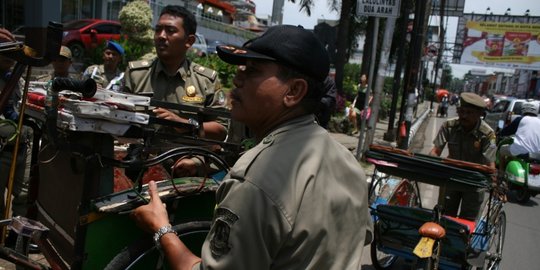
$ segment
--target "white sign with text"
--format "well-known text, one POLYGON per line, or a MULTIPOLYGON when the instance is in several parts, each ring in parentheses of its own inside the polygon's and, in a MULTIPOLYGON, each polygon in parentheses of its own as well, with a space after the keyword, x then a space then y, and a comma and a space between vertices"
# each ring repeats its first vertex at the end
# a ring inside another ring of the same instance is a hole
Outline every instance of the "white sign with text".
POLYGON ((357 14, 360 15, 378 17, 399 17, 400 0, 357 0, 357 14))

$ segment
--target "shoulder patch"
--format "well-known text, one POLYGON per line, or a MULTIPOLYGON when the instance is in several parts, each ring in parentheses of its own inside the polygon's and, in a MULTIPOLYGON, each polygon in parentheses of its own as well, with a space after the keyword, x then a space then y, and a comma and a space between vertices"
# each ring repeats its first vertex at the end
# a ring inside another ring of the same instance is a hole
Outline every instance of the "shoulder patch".
POLYGON ((153 61, 149 60, 141 60, 137 61, 133 61, 129 62, 129 68, 132 69, 142 69, 147 68, 151 66, 153 61))
POLYGON ((224 208, 216 208, 214 223, 212 227, 212 237, 210 241, 210 248, 212 255, 218 258, 227 254, 231 250, 232 246, 229 242, 229 238, 231 229, 236 222, 239 218, 235 213, 228 209, 224 208))
POLYGON ((192 70, 197 73, 206 77, 212 80, 215 80, 217 76, 217 72, 215 70, 202 66, 198 64, 193 63, 192 66, 192 70))
POLYGON ((492 128, 486 123, 483 120, 480 125, 479 130, 482 134, 487 135, 494 134, 494 132, 492 128))

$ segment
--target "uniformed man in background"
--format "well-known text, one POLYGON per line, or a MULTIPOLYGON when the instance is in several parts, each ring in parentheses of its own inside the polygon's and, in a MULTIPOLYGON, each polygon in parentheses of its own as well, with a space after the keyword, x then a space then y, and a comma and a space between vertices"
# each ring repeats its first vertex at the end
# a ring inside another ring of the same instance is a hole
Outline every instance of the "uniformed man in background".
POLYGON ((233 119, 246 124, 257 140, 258 144, 242 155, 221 183, 216 195, 217 202, 212 227, 202 248, 201 259, 191 253, 175 234, 170 225, 167 212, 159 197, 156 184, 150 181, 150 203, 134 210, 133 216, 141 227, 154 235, 154 240, 174 269, 258 269, 324 269, 329 270, 360 269, 364 245, 370 241, 371 219, 368 209, 367 184, 364 172, 352 154, 342 145, 333 139, 327 131, 316 123, 315 115, 324 91, 323 83, 329 72, 329 57, 324 47, 313 33, 300 27, 287 25, 270 27, 265 34, 249 41, 242 47, 218 46, 218 54, 221 59, 231 64, 240 65, 233 81, 236 88, 231 91, 231 112, 233 119))
POLYGON ((59 54, 56 58, 52 60, 53 71, 48 74, 36 77, 36 81, 41 82, 47 82, 52 80, 57 77, 61 77, 78 78, 80 75, 73 75, 69 72, 72 65, 72 54, 69 48, 65 46, 61 46, 59 54))
POLYGON ((125 51, 121 45, 113 41, 108 41, 102 55, 103 64, 99 65, 92 65, 88 67, 82 75, 82 79, 93 78, 96 82, 98 89, 103 89, 115 91, 120 91, 123 87, 123 79, 124 73, 119 68, 119 66, 122 61, 125 51))
MULTIPOLYGON (((429 155, 440 156, 446 144, 448 144, 448 158, 466 161, 485 165, 495 168, 496 140, 495 132, 482 119, 486 104, 482 98, 474 93, 467 92, 461 94, 461 106, 457 108, 458 118, 447 120, 441 127, 434 141, 434 146, 429 155)), ((482 205, 484 198, 484 192, 477 190, 456 190, 446 187, 444 194, 439 193, 439 202, 444 208, 444 214, 471 220, 476 220, 482 205)))
MULTIPOLYGON (((136 94, 148 95, 157 100, 174 103, 203 106, 225 105, 225 100, 216 71, 210 69, 194 63, 187 59, 186 54, 196 39, 195 34, 197 25, 194 15, 183 7, 170 5, 163 8, 155 29, 154 42, 158 58, 150 61, 145 60, 130 62, 125 73, 125 84, 124 91, 136 94)), ((204 136, 211 139, 223 140, 226 136, 226 130, 224 126, 216 121, 203 122, 204 136)), ((153 110, 157 117, 185 123, 193 123, 195 119, 182 117, 175 113, 164 108, 157 108, 153 110)))

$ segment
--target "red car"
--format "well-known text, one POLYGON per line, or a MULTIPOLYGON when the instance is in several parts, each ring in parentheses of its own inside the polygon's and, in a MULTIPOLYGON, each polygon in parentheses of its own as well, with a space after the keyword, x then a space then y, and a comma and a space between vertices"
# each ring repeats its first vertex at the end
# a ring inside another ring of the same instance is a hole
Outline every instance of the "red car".
POLYGON ((68 22, 63 24, 63 35, 62 44, 70 48, 72 52, 73 57, 77 59, 81 59, 85 52, 96 47, 97 45, 101 44, 107 40, 119 40, 121 36, 120 29, 121 31, 121 24, 117 21, 94 19, 83 19, 68 22))

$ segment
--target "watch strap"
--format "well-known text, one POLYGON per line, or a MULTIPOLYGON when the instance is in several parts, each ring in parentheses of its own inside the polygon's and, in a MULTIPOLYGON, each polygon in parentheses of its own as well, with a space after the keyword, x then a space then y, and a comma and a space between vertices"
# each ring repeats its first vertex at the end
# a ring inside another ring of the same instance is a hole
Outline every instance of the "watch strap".
POLYGON ((174 230, 170 224, 160 227, 154 235, 153 238, 155 245, 159 248, 161 247, 160 242, 161 237, 166 234, 168 233, 172 233, 176 235, 177 235, 176 231, 174 230))

